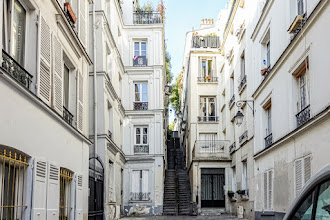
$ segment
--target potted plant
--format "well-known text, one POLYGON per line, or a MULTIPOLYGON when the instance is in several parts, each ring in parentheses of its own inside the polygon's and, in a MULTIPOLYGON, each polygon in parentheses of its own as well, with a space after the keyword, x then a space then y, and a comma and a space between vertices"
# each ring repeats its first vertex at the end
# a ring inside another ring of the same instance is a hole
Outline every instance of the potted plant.
POLYGON ((227 192, 227 193, 230 198, 233 198, 235 194, 236 193, 230 190, 227 192))
POLYGON ((265 74, 268 70, 268 68, 263 69, 261 70, 261 74, 262 76, 265 75, 265 74))
POLYGON ((237 190, 236 192, 238 193, 236 194, 243 195, 245 194, 245 190, 237 190))

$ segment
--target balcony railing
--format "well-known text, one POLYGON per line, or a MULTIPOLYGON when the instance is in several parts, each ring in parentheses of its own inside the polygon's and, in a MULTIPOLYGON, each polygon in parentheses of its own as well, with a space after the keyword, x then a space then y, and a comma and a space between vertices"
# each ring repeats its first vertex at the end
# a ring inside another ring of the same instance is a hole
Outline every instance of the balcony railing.
POLYGON ((193 152, 193 157, 198 158, 204 158, 213 159, 217 158, 217 159, 221 158, 226 159, 230 159, 230 157, 228 145, 229 141, 219 140, 196 140, 194 145, 193 152))
POLYGON ((236 147, 236 142, 233 142, 233 144, 229 146, 229 152, 232 153, 235 151, 236 147))
POLYGON ((310 105, 309 105, 302 110, 296 115, 297 123, 297 127, 299 127, 306 123, 310 118, 310 105))
POLYGON ((112 133, 109 129, 108 132, 108 136, 112 141, 112 133))
POLYGON ((137 56, 133 58, 133 66, 146 66, 148 65, 147 61, 147 57, 145 56, 137 56))
POLYGON ((198 116, 198 122, 217 122, 219 121, 219 117, 215 116, 198 116))
POLYGON ((134 102, 134 106, 133 110, 137 110, 139 111, 143 110, 141 111, 145 110, 148 110, 148 102, 134 102))
POLYGON ((203 36, 205 37, 199 36, 193 36, 192 39, 192 48, 219 48, 220 46, 220 38, 217 36, 203 36))
POLYGON ((150 192, 146 193, 136 192, 138 193, 134 192, 131 192, 130 195, 130 201, 149 201, 150 199, 150 194, 151 194, 150 192))
POLYGON ((231 108, 235 101, 235 95, 234 93, 230 100, 228 104, 229 108, 231 108))
POLYGON ((204 76, 206 77, 197 77, 198 82, 218 82, 218 77, 204 76))
POLYGON ((271 146, 273 142, 272 132, 270 135, 269 133, 269 135, 265 137, 265 148, 267 148, 271 146))
POLYGON ((148 154, 149 152, 149 145, 134 145, 134 153, 139 153, 148 154))
POLYGON ((246 141, 248 137, 248 131, 246 130, 239 138, 239 143, 241 144, 245 142, 243 141, 246 141))
POLYGON ((163 21, 162 14, 159 12, 153 12, 139 11, 141 12, 137 12, 133 13, 133 23, 136 24, 159 24, 163 23, 163 21))
POLYGON ((6 72, 18 82, 28 89, 30 89, 30 87, 32 80, 33 76, 30 74, 17 62, 8 54, 3 50, 2 49, 2 54, 3 60, 1 66, 6 72))
POLYGON ((73 117, 74 117, 72 113, 70 113, 70 111, 63 106, 63 118, 68 124, 72 125, 73 117))
POLYGON ((247 76, 245 74, 244 76, 241 80, 240 85, 239 83, 238 90, 239 92, 243 90, 243 89, 246 84, 247 80, 247 76))

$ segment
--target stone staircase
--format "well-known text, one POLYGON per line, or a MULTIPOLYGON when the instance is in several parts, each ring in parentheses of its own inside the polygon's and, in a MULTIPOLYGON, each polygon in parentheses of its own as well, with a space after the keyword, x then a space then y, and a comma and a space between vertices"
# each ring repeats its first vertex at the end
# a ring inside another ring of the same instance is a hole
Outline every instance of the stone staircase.
POLYGON ((168 168, 165 175, 164 194, 164 200, 163 215, 191 215, 192 211, 191 199, 190 188, 190 182, 189 177, 185 163, 185 160, 183 152, 179 144, 179 138, 174 138, 172 137, 168 143, 167 150, 167 158, 168 168))

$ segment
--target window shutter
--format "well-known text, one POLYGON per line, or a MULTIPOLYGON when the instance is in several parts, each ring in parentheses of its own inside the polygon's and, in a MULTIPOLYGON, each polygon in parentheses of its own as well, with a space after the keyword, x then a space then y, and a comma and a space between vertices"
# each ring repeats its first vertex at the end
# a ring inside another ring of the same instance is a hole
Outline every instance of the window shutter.
POLYGON ((38 95, 43 101, 49 105, 50 105, 51 101, 51 34, 50 29, 43 17, 41 17, 40 22, 40 33, 39 54, 40 59, 39 62, 39 67, 38 88, 38 95))
POLYGON ((76 184, 76 219, 79 220, 83 220, 83 176, 81 175, 77 175, 76 184))
POLYGON ((311 177, 311 156, 308 156, 304 158, 304 183, 306 183, 311 177))
POLYGON ((212 59, 212 77, 217 77, 216 64, 216 59, 214 56, 212 59))
POLYGON ((300 159, 295 161, 295 191, 296 195, 299 193, 302 187, 302 160, 300 159))
POLYGON ((268 185, 267 182, 268 182, 267 177, 267 172, 265 172, 264 175, 264 209, 267 209, 268 208, 267 204, 268 200, 267 185, 268 185))
POLYGON ((78 96, 77 113, 77 126, 78 130, 82 132, 83 130, 84 121, 83 123, 84 116, 84 106, 83 101, 84 103, 83 88, 84 84, 83 80, 83 76, 81 74, 79 70, 77 74, 78 78, 78 83, 77 92, 78 96))
POLYGON ((59 206, 60 194, 59 175, 59 167, 50 163, 48 163, 48 175, 47 194, 47 220, 58 220, 59 218, 59 206))
POLYGON ((54 90, 53 103, 54 108, 61 116, 63 113, 63 64, 63 55, 62 48, 61 44, 55 36, 53 36, 53 54, 54 52, 53 75, 54 79, 53 80, 54 84, 53 86, 54 90))
POLYGON ((269 198, 268 204, 268 208, 271 209, 272 209, 272 189, 273 181, 272 183, 273 179, 273 172, 271 169, 268 173, 268 200, 269 198))
POLYGON ((140 183, 139 185, 140 177, 140 171, 133 171, 132 174, 132 191, 133 193, 137 193, 140 192, 140 183))
POLYGON ((47 189, 47 162, 39 159, 35 159, 34 172, 34 182, 33 186, 34 190, 33 201, 33 219, 36 220, 44 220, 46 219, 47 189))
POLYGON ((149 171, 145 170, 143 170, 142 173, 142 193, 149 193, 149 186, 148 188, 149 177, 148 175, 149 171))
POLYGON ((79 17, 79 36, 84 46, 86 47, 86 35, 87 37, 86 30, 86 18, 85 20, 86 12, 86 0, 80 0, 80 4, 79 17))

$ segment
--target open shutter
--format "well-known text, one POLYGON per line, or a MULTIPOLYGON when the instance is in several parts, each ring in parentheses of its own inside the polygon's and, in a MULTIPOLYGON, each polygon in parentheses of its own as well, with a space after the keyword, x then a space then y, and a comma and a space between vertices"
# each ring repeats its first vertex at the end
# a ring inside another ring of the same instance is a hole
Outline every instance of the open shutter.
POLYGON ((49 105, 50 105, 51 101, 51 34, 50 29, 43 17, 41 17, 40 22, 40 33, 39 54, 39 67, 38 88, 38 95, 43 101, 49 105))
POLYGON ((147 170, 143 170, 142 173, 142 193, 149 193, 149 189, 148 185, 149 181, 149 171, 147 170))
POLYGON ((78 130, 82 132, 83 130, 84 121, 83 123, 84 116, 84 105, 83 103, 84 99, 83 94, 83 90, 84 82, 82 74, 81 74, 79 70, 77 74, 78 80, 77 92, 78 96, 77 111, 77 126, 78 130))
POLYGON ((76 220, 83 220, 83 176, 81 175, 77 175, 76 184, 76 220))
POLYGON ((60 175, 59 171, 60 171, 59 167, 50 163, 48 163, 48 174, 47 195, 47 220, 58 220, 59 218, 59 208, 60 192, 60 188, 59 181, 60 175))
POLYGON ((267 172, 265 172, 264 175, 264 209, 267 209, 268 208, 267 203, 268 199, 267 186, 268 185, 267 182, 268 182, 267 177, 267 172))
POLYGON ((86 1, 88 0, 80 0, 79 20, 79 37, 81 40, 84 46, 86 47, 87 34, 86 33, 86 1))
POLYGON ((34 172, 34 182, 33 187, 34 191, 33 198, 33 220, 44 220, 46 219, 47 189, 47 162, 39 159, 35 159, 34 172))
POLYGON ((295 193, 297 196, 300 191, 302 187, 302 160, 300 159, 295 161, 295 193))
POLYGON ((269 199, 268 203, 268 207, 271 211, 272 207, 272 194, 273 178, 273 172, 271 169, 268 173, 268 199, 269 199))
POLYGON ((53 38, 53 53, 54 57, 53 74, 53 83, 54 81, 53 88, 54 93, 53 100, 53 105, 55 110, 61 115, 63 114, 63 64, 63 55, 62 48, 61 44, 55 36, 53 38))
POLYGON ((304 158, 304 183, 306 183, 311 177, 311 156, 308 156, 304 158))
POLYGON ((213 57, 212 60, 212 77, 217 77, 217 74, 216 65, 217 67, 216 62, 216 57, 213 57))

